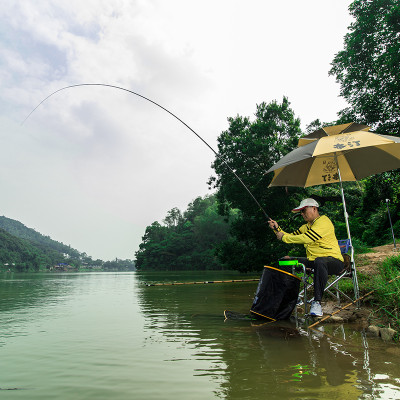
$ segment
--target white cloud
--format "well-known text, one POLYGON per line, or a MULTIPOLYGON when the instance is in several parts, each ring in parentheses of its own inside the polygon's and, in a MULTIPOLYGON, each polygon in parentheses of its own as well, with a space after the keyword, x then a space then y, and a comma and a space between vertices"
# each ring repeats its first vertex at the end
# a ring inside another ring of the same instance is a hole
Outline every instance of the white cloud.
POLYGON ((180 0, 68 0, 27 0, 19 2, 3 2, 0 12, 0 117, 2 139, 0 177, 3 190, 2 209, 5 214, 95 257, 112 258, 132 258, 146 226, 156 220, 161 221, 170 208, 177 206, 182 209, 197 196, 206 194, 213 153, 179 122, 157 106, 126 92, 104 87, 83 87, 64 90, 47 99, 20 128, 20 123, 37 104, 56 89, 79 83, 103 83, 121 86, 139 93, 157 102, 181 118, 215 148, 217 135, 227 127, 227 117, 236 115, 253 116, 257 102, 279 100, 286 94, 304 125, 316 118, 332 121, 345 102, 338 98, 339 90, 332 77, 328 77, 329 64, 340 49, 350 20, 347 10, 350 1, 340 0, 279 1, 251 0, 188 1, 180 0))

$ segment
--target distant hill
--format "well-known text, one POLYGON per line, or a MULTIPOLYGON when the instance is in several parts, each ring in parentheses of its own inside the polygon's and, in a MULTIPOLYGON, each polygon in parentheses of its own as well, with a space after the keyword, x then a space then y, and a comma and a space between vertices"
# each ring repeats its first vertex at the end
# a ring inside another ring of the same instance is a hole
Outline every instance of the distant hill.
POLYGON ((36 270, 45 269, 56 264, 68 262, 76 264, 76 262, 81 260, 83 256, 80 252, 64 244, 51 239, 50 237, 43 235, 33 229, 27 227, 20 222, 3 216, 0 216, 0 266, 3 269, 11 269, 19 271, 36 270))
POLYGON ((112 261, 94 260, 88 255, 52 239, 48 236, 45 236, 31 228, 29 228, 20 222, 1 215, 0 220, 0 271, 5 271, 9 270, 22 272, 27 271, 35 271, 51 269, 56 265, 61 264, 59 268, 64 269, 67 264, 74 267, 85 270, 126 271, 131 271, 135 270, 135 263, 131 260, 126 260, 116 259, 112 261))
POLYGON ((45 269, 51 266, 64 261, 65 259, 62 254, 54 251, 45 251, 39 247, 28 241, 14 236, 2 229, 0 229, 0 270, 11 270, 20 272, 24 271, 45 269))
POLYGON ((49 250, 64 254, 68 254, 68 256, 73 258, 77 258, 81 257, 81 253, 77 250, 72 248, 69 246, 59 242, 51 239, 49 236, 45 236, 31 228, 27 227, 19 221, 8 218, 4 216, 0 216, 0 228, 6 231, 12 235, 22 239, 24 239, 34 244, 47 252, 49 250))

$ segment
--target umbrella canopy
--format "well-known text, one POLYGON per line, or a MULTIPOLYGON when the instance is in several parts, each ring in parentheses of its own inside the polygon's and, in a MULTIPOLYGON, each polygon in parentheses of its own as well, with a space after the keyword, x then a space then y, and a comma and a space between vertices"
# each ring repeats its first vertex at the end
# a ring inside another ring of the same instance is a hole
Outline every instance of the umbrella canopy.
POLYGON ((378 134, 365 130, 324 136, 318 139, 310 138, 311 142, 295 149, 285 156, 269 169, 266 173, 274 171, 274 178, 269 186, 291 186, 304 187, 346 181, 355 181, 377 173, 400 168, 400 138, 392 136, 378 134))
POLYGON ((299 139, 298 145, 299 147, 305 145, 323 137, 328 136, 341 134, 348 133, 356 131, 367 131, 371 128, 369 126, 352 122, 352 123, 324 127, 317 130, 299 139))

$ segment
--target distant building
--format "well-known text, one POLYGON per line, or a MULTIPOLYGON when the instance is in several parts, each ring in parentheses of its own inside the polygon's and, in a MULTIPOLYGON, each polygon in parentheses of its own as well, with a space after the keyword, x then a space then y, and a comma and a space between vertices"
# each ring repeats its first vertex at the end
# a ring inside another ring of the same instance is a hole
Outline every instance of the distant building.
POLYGON ((50 268, 50 270, 61 271, 65 272, 70 271, 76 270, 76 267, 70 265, 65 263, 60 263, 54 266, 55 267, 50 268))

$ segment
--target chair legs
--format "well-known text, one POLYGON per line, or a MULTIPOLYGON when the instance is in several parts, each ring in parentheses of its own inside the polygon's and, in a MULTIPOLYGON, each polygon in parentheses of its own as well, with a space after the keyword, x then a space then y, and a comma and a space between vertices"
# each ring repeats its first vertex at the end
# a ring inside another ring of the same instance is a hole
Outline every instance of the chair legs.
MULTIPOLYGON (((349 238, 344 240, 339 240, 338 243, 342 253, 347 259, 350 265, 350 269, 338 276, 325 287, 324 291, 336 298, 340 305, 340 295, 356 305, 358 309, 360 305, 359 298, 359 288, 357 274, 354 259, 354 249, 349 238), (339 289, 339 281, 344 278, 351 278, 352 280, 354 292, 354 298, 352 298, 339 289)), ((307 272, 305 265, 301 263, 297 264, 303 268, 303 276, 302 280, 303 284, 303 289, 299 294, 299 300, 304 301, 305 315, 307 315, 308 309, 308 305, 313 299, 308 299, 308 294, 309 290, 313 285, 312 278, 307 272)))
MULTIPOLYGON (((357 275, 354 262, 352 262, 351 267, 351 277, 353 285, 354 291, 354 296, 353 298, 339 289, 339 281, 346 277, 350 277, 348 271, 345 272, 338 276, 331 282, 326 286, 324 292, 328 293, 337 299, 337 300, 340 305, 340 296, 341 296, 351 302, 356 302, 357 309, 359 306, 359 289, 357 275)), ((299 294, 299 300, 304 303, 304 314, 307 315, 308 311, 309 304, 314 298, 308 298, 309 290, 314 284, 310 281, 311 277, 308 273, 304 265, 299 263, 299 266, 302 266, 303 270, 303 276, 302 280, 303 284, 303 290, 299 294)))
POLYGON ((308 313, 308 303, 312 301, 308 299, 308 289, 312 287, 313 286, 312 282, 309 281, 311 278, 309 274, 307 273, 306 266, 301 263, 297 264, 302 268, 302 275, 303 289, 299 294, 299 302, 302 301, 304 305, 304 314, 307 315, 308 313))

